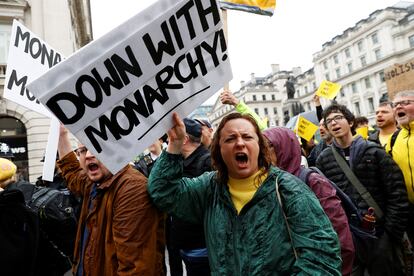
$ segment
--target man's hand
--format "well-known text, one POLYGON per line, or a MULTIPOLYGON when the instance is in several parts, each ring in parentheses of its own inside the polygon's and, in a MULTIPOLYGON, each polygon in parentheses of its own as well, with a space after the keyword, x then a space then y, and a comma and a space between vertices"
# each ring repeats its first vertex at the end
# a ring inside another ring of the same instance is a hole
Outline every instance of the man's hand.
POLYGON ((72 151, 71 142, 70 144, 69 136, 69 132, 62 123, 60 126, 59 136, 58 151, 59 155, 59 159, 61 159, 70 152, 72 151))
POLYGON ((315 106, 321 106, 320 99, 320 97, 315 93, 313 97, 313 99, 315 106))
POLYGON ((178 115, 178 114, 174 112, 173 115, 173 122, 174 126, 167 132, 168 136, 169 142, 167 149, 167 152, 174 154, 181 154, 182 147, 185 139, 186 131, 184 123, 178 115))
POLYGON ((233 94, 230 90, 224 89, 220 95, 220 99, 222 103, 222 104, 226 104, 233 105, 234 107, 238 105, 239 101, 233 94))

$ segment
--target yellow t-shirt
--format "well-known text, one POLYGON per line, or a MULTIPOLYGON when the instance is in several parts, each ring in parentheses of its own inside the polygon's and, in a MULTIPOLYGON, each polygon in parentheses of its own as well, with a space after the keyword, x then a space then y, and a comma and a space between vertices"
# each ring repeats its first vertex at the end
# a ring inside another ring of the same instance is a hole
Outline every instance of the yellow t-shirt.
POLYGON ((383 135, 379 134, 379 140, 381 144, 384 147, 387 143, 389 139, 390 141, 390 137, 391 137, 393 133, 389 133, 391 134, 383 135))
POLYGON ((258 175, 263 172, 260 169, 258 172, 251 176, 247 178, 243 179, 236 179, 229 177, 228 185, 231 198, 236 209, 238 214, 239 214, 241 210, 253 197, 255 193, 260 186, 267 177, 267 173, 259 178, 261 179, 256 179, 258 175))

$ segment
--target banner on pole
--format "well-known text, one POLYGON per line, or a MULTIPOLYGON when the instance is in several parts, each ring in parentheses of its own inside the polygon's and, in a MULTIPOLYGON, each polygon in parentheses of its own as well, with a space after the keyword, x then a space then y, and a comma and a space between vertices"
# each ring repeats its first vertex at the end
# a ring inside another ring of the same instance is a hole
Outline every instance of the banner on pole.
POLYGON ((223 31, 219 8, 216 1, 206 0, 181 1, 173 0, 162 0, 157 2, 98 40, 91 43, 28 85, 29 88, 48 109, 101 161, 105 164, 112 173, 116 173, 138 154, 160 137, 172 126, 171 114, 174 110, 182 117, 186 116, 220 89, 232 78, 232 74, 223 31))
POLYGON ((226 0, 224 1, 220 1, 220 7, 224 9, 230 9, 237 10, 264 15, 271 16, 273 15, 276 4, 276 0, 226 0))

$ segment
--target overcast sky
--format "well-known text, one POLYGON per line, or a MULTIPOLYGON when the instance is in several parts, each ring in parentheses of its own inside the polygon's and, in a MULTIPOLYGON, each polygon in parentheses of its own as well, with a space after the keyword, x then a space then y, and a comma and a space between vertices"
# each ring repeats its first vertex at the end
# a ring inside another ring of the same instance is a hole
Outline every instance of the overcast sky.
MULTIPOLYGON (((251 72, 258 77, 267 75, 271 70, 270 64, 274 63, 280 65, 281 70, 290 70, 296 66, 302 67, 302 72, 312 68, 312 55, 321 50, 323 44, 350 27, 354 26, 358 21, 367 18, 373 11, 397 4, 397 0, 276 0, 277 4, 274 15, 271 17, 230 10, 228 12, 228 38, 229 54, 234 78, 230 85, 231 90, 239 89, 241 80, 249 81, 251 72)), ((157 0, 121 0, 117 1, 103 0, 91 0, 93 32, 95 40, 125 21, 157 0)), ((211 104, 215 101, 211 99, 207 102, 211 104)))

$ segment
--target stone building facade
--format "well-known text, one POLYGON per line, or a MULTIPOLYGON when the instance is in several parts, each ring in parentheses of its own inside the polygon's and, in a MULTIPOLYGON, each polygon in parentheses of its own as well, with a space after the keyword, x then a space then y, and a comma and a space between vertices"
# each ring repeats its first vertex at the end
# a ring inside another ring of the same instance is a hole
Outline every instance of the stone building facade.
POLYGON ((11 32, 12 20, 16 19, 44 40, 52 47, 67 57, 75 51, 92 40, 92 30, 89 0, 12 0, 6 1, 2 0, 0 4, 0 118, 0 141, 8 144, 13 152, 18 169, 19 176, 32 182, 41 175, 43 166, 40 161, 44 155, 48 134, 50 122, 48 118, 8 100, 2 97, 5 83, 5 73, 7 69, 7 58, 11 32))

